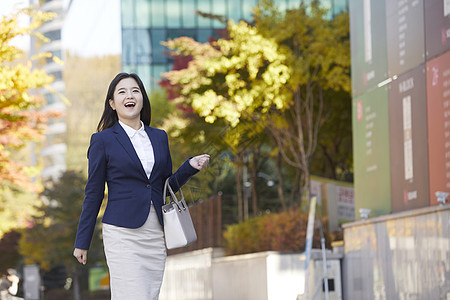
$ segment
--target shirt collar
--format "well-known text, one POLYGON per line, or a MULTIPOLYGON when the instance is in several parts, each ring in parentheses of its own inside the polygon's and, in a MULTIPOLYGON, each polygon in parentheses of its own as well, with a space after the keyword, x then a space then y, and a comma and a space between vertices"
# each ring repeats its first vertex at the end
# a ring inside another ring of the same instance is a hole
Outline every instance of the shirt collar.
POLYGON ((141 125, 140 129, 136 130, 133 128, 127 125, 119 120, 119 123, 125 131, 129 137, 130 138, 134 137, 135 134, 138 133, 142 134, 145 133, 144 125, 142 121, 140 121, 141 125))

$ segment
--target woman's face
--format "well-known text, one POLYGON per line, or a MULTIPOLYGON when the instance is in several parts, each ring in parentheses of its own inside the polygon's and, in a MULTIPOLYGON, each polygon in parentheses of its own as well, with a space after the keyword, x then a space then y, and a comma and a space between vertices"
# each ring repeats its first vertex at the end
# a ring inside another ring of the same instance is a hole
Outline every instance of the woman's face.
POLYGON ((143 96, 141 91, 135 79, 128 77, 130 78, 125 78, 119 81, 115 88, 114 95, 113 94, 114 99, 110 99, 109 103, 112 109, 116 110, 119 120, 125 123, 129 123, 127 121, 135 122, 140 120, 140 113, 143 107, 143 96))

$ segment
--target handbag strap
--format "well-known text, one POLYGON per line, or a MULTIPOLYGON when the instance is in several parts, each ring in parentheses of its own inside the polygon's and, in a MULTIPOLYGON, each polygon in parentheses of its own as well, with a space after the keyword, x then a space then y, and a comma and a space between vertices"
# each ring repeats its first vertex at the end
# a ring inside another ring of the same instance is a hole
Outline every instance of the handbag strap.
MULTIPOLYGON (((181 201, 185 200, 184 199, 184 195, 183 195, 181 187, 179 189, 180 194, 181 198, 179 202, 169 183, 169 181, 170 177, 168 177, 165 182, 163 194, 164 196, 164 203, 167 204, 167 188, 169 191, 169 195, 171 198, 171 200, 175 202, 180 209, 180 202, 181 201)), ((184 209, 184 205, 181 204, 181 205, 184 209)), ((169 202, 170 204, 170 199, 169 202)))

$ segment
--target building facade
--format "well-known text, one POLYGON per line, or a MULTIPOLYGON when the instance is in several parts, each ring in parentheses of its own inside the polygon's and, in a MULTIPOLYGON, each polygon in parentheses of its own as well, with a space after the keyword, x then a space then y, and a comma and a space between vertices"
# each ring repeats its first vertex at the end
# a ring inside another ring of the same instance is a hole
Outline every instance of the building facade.
POLYGON ((43 169, 41 173, 41 177, 43 181, 57 179, 61 173, 66 170, 66 163, 65 158, 67 148, 65 142, 66 126, 64 114, 66 110, 66 105, 60 96, 64 94, 65 86, 63 79, 63 65, 57 62, 58 60, 53 58, 63 58, 61 38, 61 32, 64 22, 65 9, 63 0, 42 0, 36 1, 32 0, 30 4, 37 4, 42 11, 53 12, 57 14, 55 18, 43 25, 39 30, 42 34, 51 41, 43 44, 39 41, 33 38, 31 41, 30 54, 47 52, 52 54, 44 60, 36 62, 38 66, 46 71, 50 75, 54 77, 49 89, 43 89, 39 92, 43 94, 46 101, 46 106, 42 109, 61 112, 63 116, 56 118, 49 119, 46 137, 42 145, 39 155, 42 161, 43 169))
MULTIPOLYGON (((160 42, 182 36, 192 37, 199 42, 206 42, 212 37, 217 37, 217 30, 225 28, 225 23, 200 16, 196 11, 200 11, 206 14, 224 16, 228 19, 250 21, 252 17, 252 8, 257 6, 258 0, 225 0, 221 1, 205 0, 121 0, 122 32, 122 70, 126 72, 133 72, 139 74, 146 86, 152 87, 156 85, 160 79, 160 74, 170 70, 172 65, 172 60, 166 53, 167 49, 160 42)), ((324 6, 330 8, 330 13, 335 14, 348 8, 348 0, 322 0, 324 6)), ((281 10, 298 6, 302 0, 274 0, 281 10)))

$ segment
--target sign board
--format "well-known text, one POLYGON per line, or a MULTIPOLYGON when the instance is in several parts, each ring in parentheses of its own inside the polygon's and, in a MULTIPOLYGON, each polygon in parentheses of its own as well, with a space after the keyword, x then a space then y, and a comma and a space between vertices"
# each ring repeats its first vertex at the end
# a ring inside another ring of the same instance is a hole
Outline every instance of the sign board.
POLYGON ((391 211, 390 154, 389 141, 388 96, 387 87, 383 86, 353 99, 352 104, 353 138, 354 164, 355 186, 355 211, 358 212, 360 208, 370 209, 374 215, 380 215, 392 212, 391 211))
POLYGON ((386 2, 387 42, 388 60, 388 71, 389 77, 401 74, 425 62, 424 11, 423 0, 406 1, 402 0, 390 0, 386 2))
POLYGON ((352 92, 354 98, 372 89, 377 87, 377 84, 387 79, 386 22, 385 1, 373 0, 364 0, 360 1, 350 1, 349 5, 350 13, 351 58, 352 86, 352 92))
POLYGON ((403 74, 389 84, 389 123, 391 174, 391 185, 392 211, 395 212, 429 206, 428 196, 429 192, 428 169, 428 158, 427 118, 425 113, 427 109, 426 96, 426 82, 425 65, 420 65, 411 71, 403 74))
POLYGON ((434 205, 438 204, 435 192, 439 191, 444 192, 450 192, 450 52, 447 53, 430 61, 426 65, 427 102, 428 124, 428 148, 429 170, 430 192, 430 204, 434 205))

